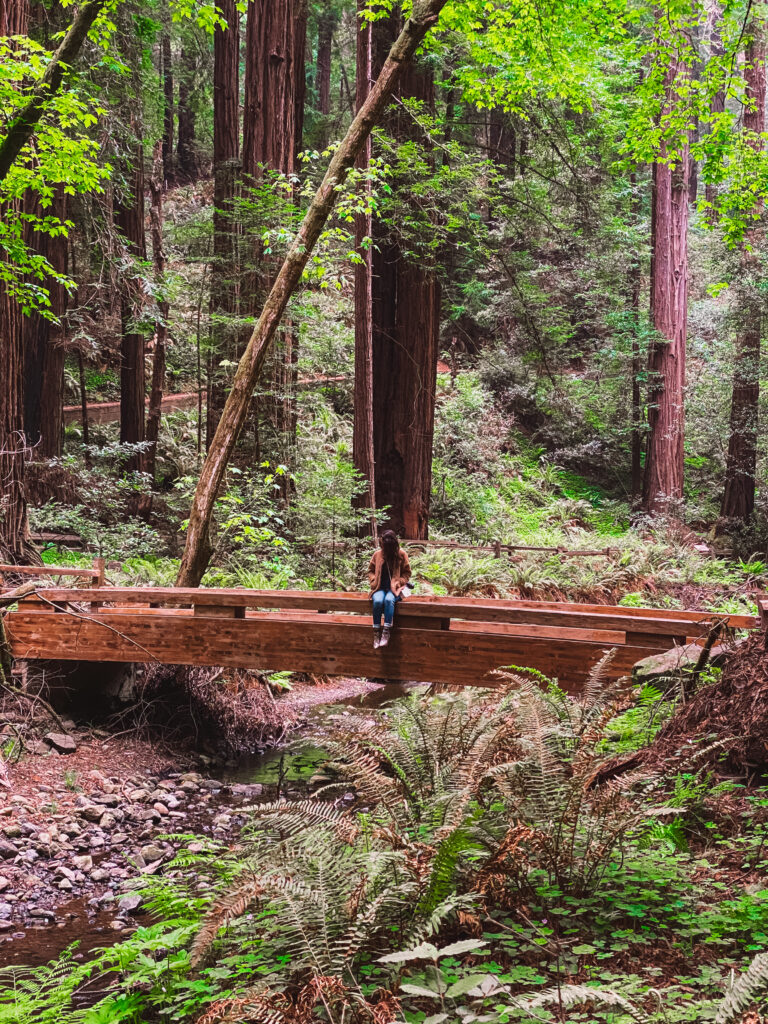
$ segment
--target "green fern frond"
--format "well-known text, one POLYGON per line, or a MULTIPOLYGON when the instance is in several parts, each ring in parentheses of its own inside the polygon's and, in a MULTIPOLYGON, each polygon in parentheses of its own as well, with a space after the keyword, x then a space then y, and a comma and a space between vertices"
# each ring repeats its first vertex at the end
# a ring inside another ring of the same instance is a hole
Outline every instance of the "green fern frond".
POLYGON ((768 953, 760 953, 752 961, 747 971, 736 977, 732 975, 731 982, 718 1009, 714 1024, 730 1024, 755 1002, 758 995, 768 987, 768 953))

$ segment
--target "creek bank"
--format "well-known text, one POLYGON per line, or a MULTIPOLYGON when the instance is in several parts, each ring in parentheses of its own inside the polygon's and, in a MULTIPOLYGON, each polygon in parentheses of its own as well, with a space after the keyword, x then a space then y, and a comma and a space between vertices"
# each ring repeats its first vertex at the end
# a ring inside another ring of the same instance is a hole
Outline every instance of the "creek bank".
POLYGON ((287 754, 284 747, 255 751, 245 759, 216 767, 210 758, 159 749, 157 745, 131 736, 111 736, 99 730, 81 729, 71 719, 64 722, 75 751, 64 754, 49 740, 29 738, 23 759, 8 766, 10 790, 0 789, 0 967, 13 963, 38 964, 57 955, 75 940, 82 951, 114 941, 141 921, 143 909, 131 889, 131 880, 145 874, 161 872, 183 843, 166 836, 191 833, 233 843, 245 819, 244 808, 255 800, 302 793, 326 756, 320 746, 327 719, 354 713, 353 705, 375 706, 409 692, 405 684, 382 686, 362 680, 342 680, 317 685, 298 684, 277 703, 290 705, 296 721, 303 723, 301 749, 287 754))

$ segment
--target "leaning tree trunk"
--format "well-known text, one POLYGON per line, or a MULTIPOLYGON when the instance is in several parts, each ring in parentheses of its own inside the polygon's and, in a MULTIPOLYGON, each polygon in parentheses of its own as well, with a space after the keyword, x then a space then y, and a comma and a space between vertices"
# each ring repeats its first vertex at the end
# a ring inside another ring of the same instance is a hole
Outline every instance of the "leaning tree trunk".
POLYGON ((226 468, 247 415, 251 396, 267 351, 293 292, 298 284, 312 252, 334 207, 337 195, 371 131, 382 115, 403 73, 424 37, 437 22, 447 0, 416 0, 412 14, 395 44, 364 106, 357 114, 331 160, 325 176, 307 211, 293 243, 276 277, 239 366, 215 436, 202 469, 190 512, 184 553, 177 581, 177 586, 198 586, 211 556, 210 527, 213 508, 224 479, 226 468))
MULTIPOLYGON (((648 444, 644 479, 643 506, 650 513, 674 513, 676 504, 683 496, 684 474, 684 402, 687 314, 688 146, 683 144, 674 164, 664 162, 666 147, 662 145, 661 159, 654 164, 651 226, 652 244, 650 294, 651 319, 658 336, 651 346, 649 361, 650 390, 648 410, 648 444)), ((674 64, 667 76, 667 88, 674 90, 677 77, 686 73, 681 64, 674 64)))
POLYGON ((226 374, 219 369, 219 364, 225 357, 231 360, 237 357, 238 329, 234 321, 238 310, 237 251, 237 221, 234 207, 237 191, 239 170, 239 13, 234 0, 223 0, 220 9, 228 28, 217 27, 214 36, 214 180, 213 255, 210 292, 211 338, 208 372, 206 427, 207 444, 213 439, 226 398, 226 374))
MULTIPOLYGON (((123 276, 121 292, 121 317, 122 331, 121 340, 120 411, 120 442, 128 444, 136 444, 145 441, 145 336, 132 325, 138 315, 142 299, 141 288, 131 270, 123 276)), ((115 221, 125 240, 129 256, 138 261, 146 261, 146 251, 144 213, 144 183, 142 146, 138 145, 129 177, 131 191, 115 207, 115 221)), ((142 470, 144 463, 143 456, 137 452, 126 463, 126 471, 142 470)))
MULTIPOLYGON (((722 520, 748 523, 754 510, 757 451, 760 359, 762 324, 762 304, 756 288, 760 275, 760 261, 756 257, 760 232, 755 228, 748 233, 741 255, 741 281, 742 299, 740 304, 741 336, 738 343, 734 373, 725 482, 721 511, 722 520)), ((749 144, 759 151, 763 146, 762 133, 765 127, 766 89, 765 46, 764 23, 755 21, 751 27, 752 37, 745 54, 746 95, 748 102, 744 110, 743 123, 749 144)))

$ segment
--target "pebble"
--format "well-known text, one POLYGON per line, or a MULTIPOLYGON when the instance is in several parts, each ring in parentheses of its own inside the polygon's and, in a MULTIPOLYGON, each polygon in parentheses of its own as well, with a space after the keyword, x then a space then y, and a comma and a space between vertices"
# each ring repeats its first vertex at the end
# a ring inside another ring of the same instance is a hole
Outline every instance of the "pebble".
POLYGON ((18 852, 16 846, 6 841, 0 840, 0 858, 5 859, 14 858, 18 852))
POLYGON ((0 902, 0 919, 8 919, 11 915, 13 909, 12 905, 8 903, 4 903, 0 902))
POLYGON ((8 888, 11 884, 9 879, 3 876, 0 876, 0 892, 2 892, 8 888))
POLYGON ((93 861, 91 855, 86 855, 82 856, 77 856, 72 859, 72 861, 77 870, 86 872, 90 872, 93 866, 93 861))

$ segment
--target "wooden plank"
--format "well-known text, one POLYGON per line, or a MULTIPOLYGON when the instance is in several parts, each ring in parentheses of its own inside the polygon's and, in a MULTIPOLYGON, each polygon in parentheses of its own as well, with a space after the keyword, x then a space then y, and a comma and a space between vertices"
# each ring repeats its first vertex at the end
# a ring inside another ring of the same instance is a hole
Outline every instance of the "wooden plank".
POLYGON ((34 566, 7 564, 0 564, 0 574, 17 574, 43 576, 65 576, 86 578, 98 580, 101 576, 99 569, 88 569, 68 567, 59 567, 47 565, 34 566))
MULTIPOLYGON (((715 613, 671 610, 624 608, 620 606, 423 596, 411 596, 397 607, 402 615, 464 619, 468 621, 549 623, 576 628, 614 629, 679 636, 690 632, 693 624, 702 623, 701 632, 706 633, 705 624, 718 617, 715 613)), ((369 615, 370 601, 367 594, 299 591, 254 591, 216 588, 106 588, 87 590, 52 588, 40 592, 51 601, 81 601, 118 602, 122 605, 153 603, 157 605, 174 606, 203 603, 209 605, 344 612, 369 615)), ((750 616, 728 616, 731 628, 754 628, 759 620, 750 616)))
MULTIPOLYGON (((67 613, 51 615, 19 610, 5 617, 13 655, 20 658, 123 662, 138 661, 304 671, 327 674, 482 685, 488 671, 503 665, 527 666, 557 677, 566 685, 579 686, 608 645, 592 642, 451 630, 395 629, 389 648, 372 650, 370 625, 355 620, 344 622, 274 620, 269 614, 255 619, 218 619, 206 630, 204 620, 190 615, 139 614, 101 611, 99 623, 67 613)), ((620 676, 649 651, 647 647, 619 647, 610 673, 620 676)))
POLYGON ((616 646, 623 645, 627 642, 625 632, 615 630, 570 628, 553 625, 493 623, 458 621, 453 620, 450 627, 452 632, 467 632, 509 636, 548 638, 555 640, 576 640, 616 646))

